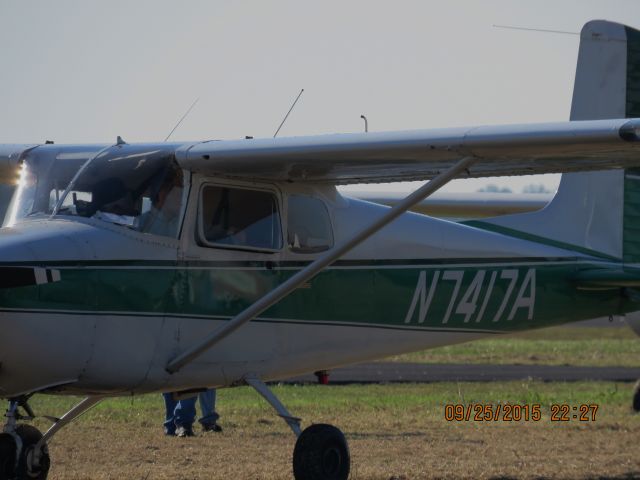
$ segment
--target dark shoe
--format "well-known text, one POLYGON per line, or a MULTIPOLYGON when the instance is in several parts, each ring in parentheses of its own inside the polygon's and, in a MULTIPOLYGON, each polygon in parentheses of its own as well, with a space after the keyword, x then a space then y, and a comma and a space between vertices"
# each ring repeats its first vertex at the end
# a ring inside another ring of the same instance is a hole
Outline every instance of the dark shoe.
POLYGON ((167 436, 175 436, 176 434, 175 429, 170 429, 165 427, 164 430, 164 434, 167 436))
POLYGON ((195 435, 191 426, 186 427, 184 426, 179 426, 176 428, 176 432, 175 434, 176 436, 181 438, 190 437, 194 437, 195 435))
POLYGON ((213 424, 203 424, 202 427, 203 432, 222 432, 222 427, 216 423, 211 423, 213 424))

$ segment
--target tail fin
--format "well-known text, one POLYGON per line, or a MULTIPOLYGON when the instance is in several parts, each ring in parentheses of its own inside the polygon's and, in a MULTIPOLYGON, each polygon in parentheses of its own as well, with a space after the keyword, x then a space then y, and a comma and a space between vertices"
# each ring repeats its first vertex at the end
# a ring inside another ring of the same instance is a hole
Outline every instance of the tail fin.
MULTIPOLYGON (((633 263, 640 263, 640 169, 566 174, 562 176, 558 191, 551 203, 541 211, 493 218, 478 222, 468 222, 477 226, 543 242, 602 257, 633 263)), ((571 120, 587 120, 632 117, 640 117, 640 32, 620 24, 597 20, 587 23, 582 29, 571 111, 571 120)))

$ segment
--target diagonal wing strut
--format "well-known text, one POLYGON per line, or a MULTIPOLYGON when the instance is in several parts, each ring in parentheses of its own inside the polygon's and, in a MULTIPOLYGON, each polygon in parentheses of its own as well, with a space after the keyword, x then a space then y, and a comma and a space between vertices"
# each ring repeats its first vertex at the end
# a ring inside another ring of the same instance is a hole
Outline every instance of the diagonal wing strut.
POLYGON ((199 342, 178 355, 167 364, 166 371, 171 374, 175 373, 229 335, 284 298, 303 284, 318 274, 324 269, 404 213, 417 203, 423 200, 429 196, 470 167, 479 158, 475 157, 465 157, 460 160, 415 191, 393 207, 384 215, 338 246, 317 259, 283 283, 263 296, 232 319, 215 330, 209 335, 199 342))

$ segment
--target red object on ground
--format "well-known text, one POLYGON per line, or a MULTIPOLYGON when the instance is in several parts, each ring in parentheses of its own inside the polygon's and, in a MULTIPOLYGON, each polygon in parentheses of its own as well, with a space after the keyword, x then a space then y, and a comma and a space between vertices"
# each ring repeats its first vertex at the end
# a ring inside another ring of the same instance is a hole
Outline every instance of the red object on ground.
POLYGON ((324 385, 330 384, 329 383, 329 372, 325 370, 322 370, 314 372, 318 379, 318 383, 324 385))

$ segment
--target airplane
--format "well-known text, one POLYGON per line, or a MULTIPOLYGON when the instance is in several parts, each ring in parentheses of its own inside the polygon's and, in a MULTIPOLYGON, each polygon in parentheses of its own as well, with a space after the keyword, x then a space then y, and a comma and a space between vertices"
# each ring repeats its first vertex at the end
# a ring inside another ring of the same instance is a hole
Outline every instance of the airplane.
POLYGON ((47 479, 51 463, 47 445, 60 430, 107 397, 169 391, 188 396, 209 387, 253 386, 294 432, 293 473, 295 479, 347 479, 350 469, 349 448, 343 433, 333 425, 313 424, 305 429, 269 389, 268 381, 417 350, 580 320, 640 311, 640 110, 639 98, 640 32, 615 22, 589 21, 582 30, 570 122, 262 139, 130 144, 119 138, 111 145, 0 145, 0 180, 17 183, 0 236, 0 395, 9 401, 0 442, 0 479, 47 479), (455 178, 533 174, 563 173, 562 182, 552 202, 540 211, 455 223, 407 211, 455 178), (340 195, 335 186, 354 183, 423 180, 427 183, 390 208, 340 195), (54 424, 43 434, 28 423, 35 416, 28 399, 37 393, 86 397, 62 416, 47 416, 54 424))

